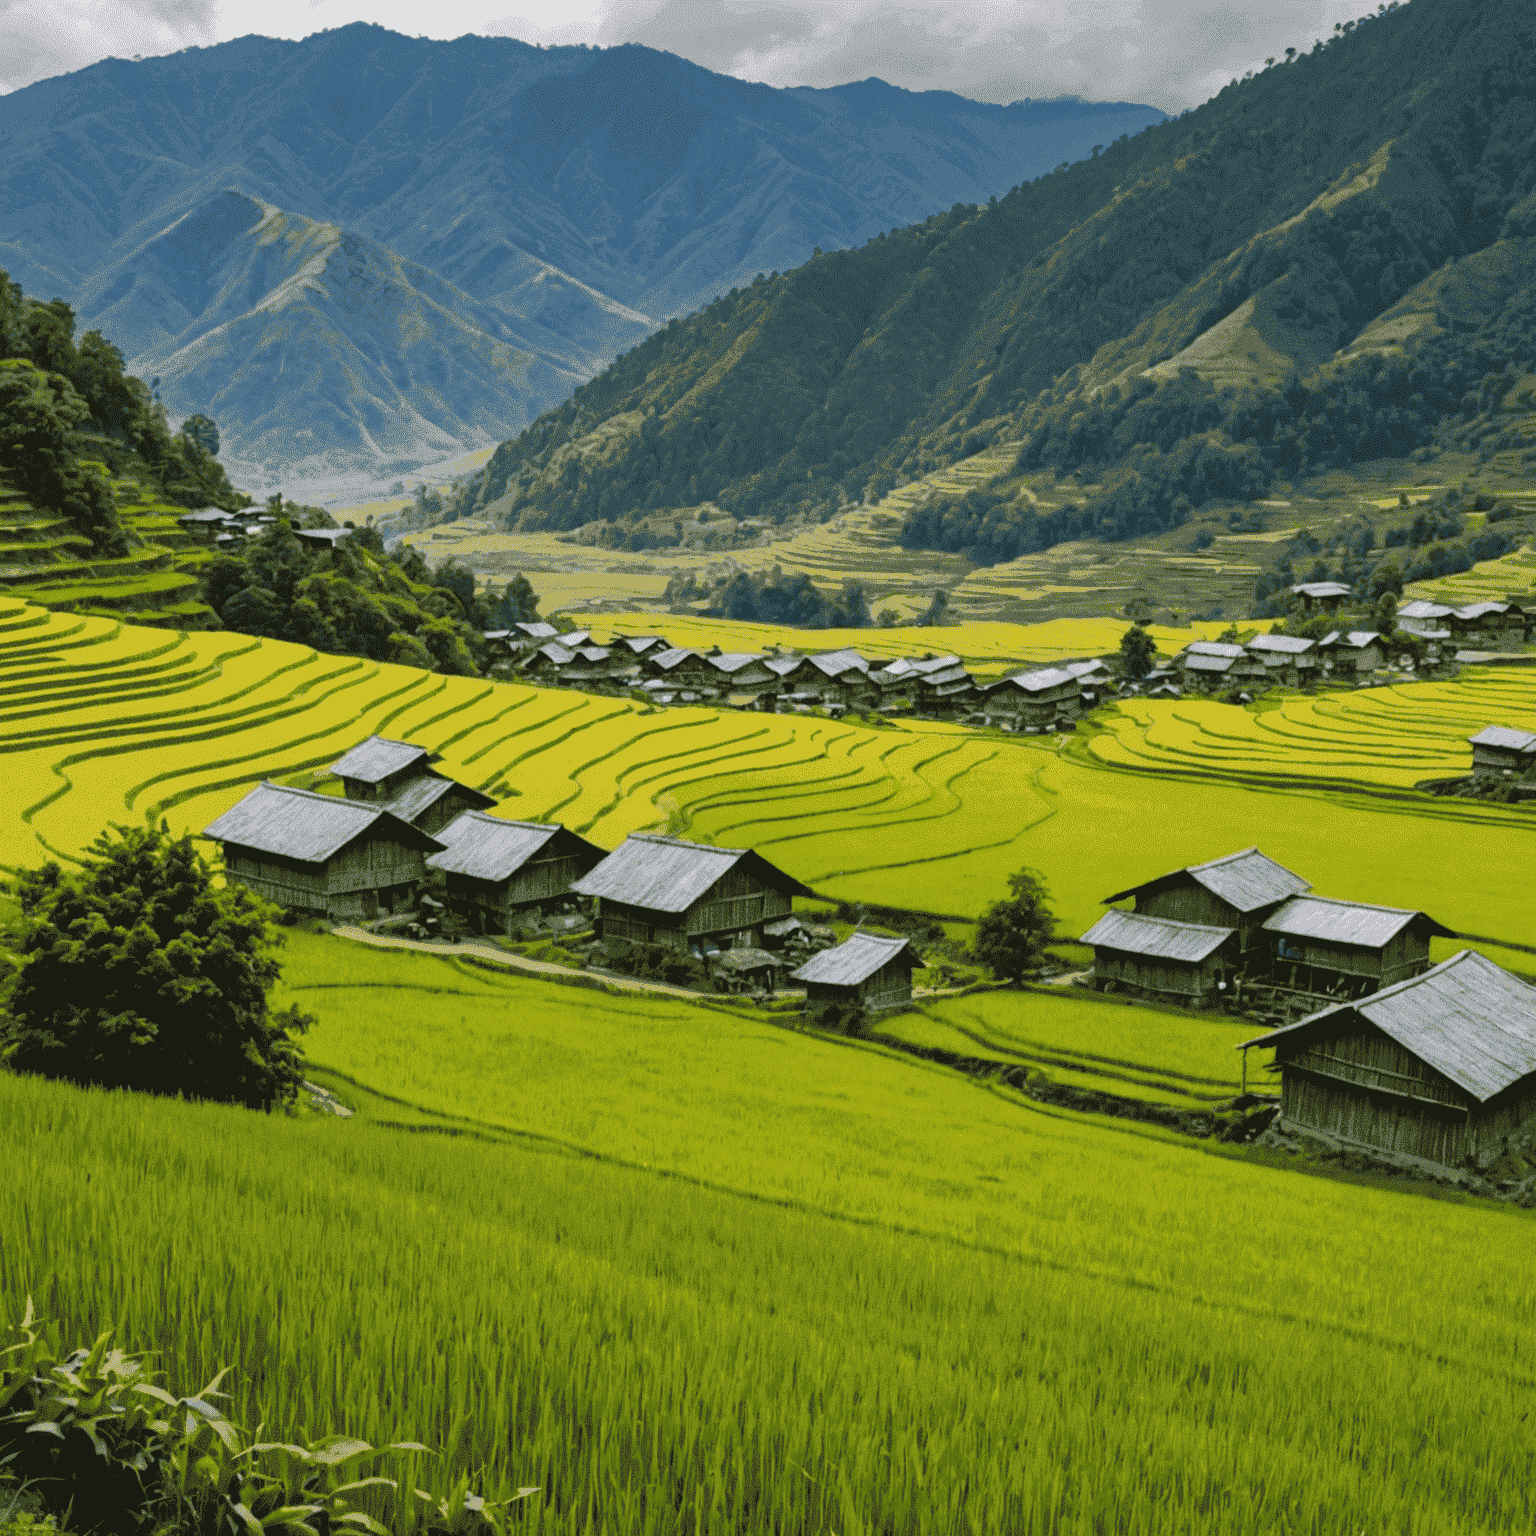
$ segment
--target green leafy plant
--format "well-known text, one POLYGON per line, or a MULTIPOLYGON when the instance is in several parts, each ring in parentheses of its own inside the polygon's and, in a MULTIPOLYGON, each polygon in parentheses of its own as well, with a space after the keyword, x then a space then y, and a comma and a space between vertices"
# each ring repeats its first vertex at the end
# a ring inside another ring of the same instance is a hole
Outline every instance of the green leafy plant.
POLYGON ((253 1441, 216 1406, 227 1366, 194 1395, 178 1397, 154 1381, 142 1358, 114 1347, 115 1329, 104 1330, 90 1349, 61 1354, 55 1329, 39 1323, 29 1297, 18 1343, 0 1351, 0 1468, 14 1468, 78 1529, 106 1536, 258 1536, 269 1531, 318 1536, 344 1528, 380 1536, 472 1536, 504 1529, 502 1511, 539 1490, 524 1487, 510 1500, 491 1503, 472 1490, 466 1473, 444 1497, 414 1487, 415 1477, 356 1476, 363 1464, 389 1455, 431 1453, 416 1441, 379 1446, 338 1434, 306 1444, 253 1441), (371 1500, 386 1512, 388 1526, 362 1506, 371 1500))

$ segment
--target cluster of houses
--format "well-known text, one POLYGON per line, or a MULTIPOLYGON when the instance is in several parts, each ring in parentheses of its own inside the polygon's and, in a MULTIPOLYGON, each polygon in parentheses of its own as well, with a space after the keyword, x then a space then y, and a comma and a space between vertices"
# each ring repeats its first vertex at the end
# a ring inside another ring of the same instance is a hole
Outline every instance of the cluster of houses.
POLYGON ((1292 991, 1316 1006, 1306 1016, 1243 1042, 1240 1048, 1271 1047, 1281 1082, 1281 1122, 1446 1166, 1490 1163, 1509 1136, 1536 1117, 1536 989, 1474 951, 1462 950, 1436 966, 1429 963, 1429 938, 1456 935, 1426 913, 1318 896, 1302 878, 1253 848, 1158 876, 1105 898, 1135 905, 1107 912, 1082 938, 1094 947, 1096 985, 1120 984, 1152 997, 1197 1004, 1250 979, 1292 991))
POLYGON ((1103 660, 1091 659, 1016 673, 995 681, 976 680, 956 655, 871 660, 850 648, 819 654, 698 650, 674 646, 662 635, 618 636, 600 645, 586 629, 559 634, 547 623, 525 623, 486 634, 493 675, 515 676, 538 684, 641 697, 657 705, 707 704, 766 710, 912 714, 1027 731, 1055 730, 1096 705, 1114 678, 1103 660))
POLYGON ((859 934, 830 948, 832 935, 793 916, 793 898, 815 893, 752 850, 720 848, 656 834, 633 834, 611 853, 560 824, 515 821, 486 813, 496 802, 436 769, 432 753, 414 744, 372 736, 331 765, 341 795, 264 781, 203 831, 221 845, 226 877, 284 908, 336 921, 375 922, 416 912, 424 886, 441 876, 448 909, 476 933, 510 935, 536 931, 552 914, 579 909, 590 912, 599 945, 653 944, 698 958, 722 991, 771 990, 786 979, 806 987, 808 1004, 846 1000, 877 1009, 911 1001, 911 973, 922 962, 908 940, 859 934))

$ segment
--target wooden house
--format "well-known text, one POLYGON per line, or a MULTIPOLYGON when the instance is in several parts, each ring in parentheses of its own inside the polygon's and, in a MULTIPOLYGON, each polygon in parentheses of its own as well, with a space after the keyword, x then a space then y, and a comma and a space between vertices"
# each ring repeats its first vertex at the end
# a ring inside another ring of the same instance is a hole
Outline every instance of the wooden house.
POLYGON ((176 521, 182 531, 205 543, 214 543, 220 536, 229 535, 235 540, 244 535, 246 526, 228 512, 218 508, 204 507, 178 515, 176 521))
POLYGON ((1310 638, 1278 634, 1256 635, 1244 648, 1263 663, 1269 682, 1291 687, 1302 686, 1316 680, 1320 669, 1320 660, 1316 641, 1310 638))
POLYGON ((431 767, 432 757, 425 750, 407 743, 373 735, 343 756, 330 770, 342 779, 347 799, 380 805, 421 830, 433 835, 466 810, 486 810, 497 803, 494 798, 459 782, 431 767))
POLYGON ((1455 608, 1446 616, 1445 623, 1455 639, 1495 645, 1523 643, 1525 632, 1525 615, 1519 603, 1488 600, 1455 608))
POLYGON ((870 680, 870 663, 853 650, 847 648, 835 652, 776 659, 777 686, 781 699, 812 705, 865 709, 878 703, 881 689, 870 680))
POLYGON ((509 629, 482 632, 491 665, 508 665, 514 663, 534 649, 557 638, 557 632, 552 625, 542 621, 514 623, 509 629))
POLYGON ((751 850, 719 848, 657 834, 635 834, 571 887, 576 894, 596 898, 598 935, 604 940, 625 940, 697 951, 743 947, 762 948, 763 924, 791 914, 793 896, 815 894, 751 850))
POLYGON ((761 693, 778 690, 780 678, 767 664, 761 655, 754 653, 721 653, 706 653, 703 658, 716 675, 713 687, 727 692, 733 702, 751 702, 761 693))
POLYGON ((1242 1044, 1240 1048, 1271 1047, 1281 1080, 1281 1122, 1449 1167, 1472 1163, 1486 1167, 1498 1157, 1505 1139, 1536 1116, 1536 990, 1474 951, 1463 950, 1442 963, 1359 1000, 1337 1004, 1242 1044))
POLYGON ((1421 973, 1429 968, 1429 941, 1432 936, 1456 937, 1456 933, 1420 911, 1372 905, 1309 894, 1292 897, 1265 920, 1263 927, 1272 944, 1271 977, 1277 985, 1300 991, 1357 998, 1421 973))
POLYGON ((1076 678, 1079 686, 1081 703, 1084 710, 1096 707, 1107 691, 1114 686, 1114 675, 1103 659, 1090 659, 1062 663, 1061 668, 1076 678))
POLYGON ((1348 586, 1335 581, 1297 583, 1290 588, 1293 596, 1300 600, 1304 611, 1309 612, 1316 610, 1331 614, 1337 612, 1343 602, 1352 595, 1352 589, 1348 586))
POLYGON ((1210 1002, 1224 990, 1229 975, 1238 969, 1234 929, 1111 909, 1081 936, 1080 942, 1094 947, 1093 985, 1104 991, 1110 984, 1196 1006, 1210 1002))
POLYGON ((856 932, 841 944, 818 953, 792 973, 790 978, 806 986, 808 1006, 830 1002, 852 1003, 875 1011, 904 1006, 912 1001, 911 973, 921 962, 909 940, 903 937, 886 937, 856 932))
POLYGON ((628 636, 620 635, 614 637, 609 643, 609 648, 614 651, 627 650, 637 661, 646 656, 673 649, 670 641, 659 635, 628 636))
POLYGON ((974 680, 959 658, 953 655, 930 656, 919 658, 897 658, 868 673, 883 706, 891 707, 905 701, 919 713, 934 716, 950 716, 973 706, 980 696, 974 680))
POLYGON ((203 835, 221 842, 226 876, 278 905, 339 920, 370 919, 382 913, 410 911, 425 873, 425 857, 444 848, 440 841, 397 817, 385 806, 264 782, 206 828, 203 835))
POLYGON ((1220 642, 1194 642, 1176 660, 1185 690, 1193 688, 1213 692, 1222 688, 1262 687, 1269 679, 1269 669, 1260 657, 1250 654, 1242 645, 1220 642))
POLYGON ((332 765, 330 771, 342 780, 347 799, 375 803, 388 800, 411 780, 429 773, 434 756, 427 749, 402 741, 372 735, 351 749, 332 765))
POLYGON ((759 948, 747 947, 722 951, 711 958, 711 976, 718 989, 732 993, 775 991, 785 967, 782 957, 759 948))
POLYGON ((699 690, 716 686, 719 676, 709 667, 699 652, 685 647, 672 647, 660 651, 652 650, 640 657, 641 674, 646 678, 664 682, 673 687, 699 690))
POLYGON ((1340 680, 1365 677, 1381 669, 1386 659, 1385 644, 1380 633, 1363 631, 1338 632, 1334 631, 1319 641, 1317 647, 1328 675, 1340 680))
POLYGON ((510 933, 521 921, 572 897, 572 884, 606 858, 606 851, 559 825, 508 820, 468 810, 442 829, 439 839, 446 847, 426 860, 428 867, 445 874, 448 906, 479 932, 510 933))
POLYGON ((1447 621, 1454 610, 1447 605, 1434 603, 1424 600, 1416 600, 1399 606, 1396 615, 1397 624, 1400 629, 1425 641, 1428 647, 1428 659, 1435 660, 1452 645, 1454 637, 1447 621))
POLYGON ((1058 723, 1073 720, 1083 710, 1082 689, 1077 675, 1063 668, 1046 668, 1013 674, 990 684, 978 685, 979 700, 975 706, 988 726, 996 725, 1017 730, 1053 728, 1058 723))
POLYGON ((1536 734, 1492 724, 1468 739, 1472 749, 1472 771, 1474 775, 1514 776, 1524 774, 1536 766, 1536 734))
POLYGON ((1263 923, 1289 899, 1311 888, 1306 881, 1252 847, 1205 863, 1176 870, 1105 897, 1106 904, 1133 898, 1137 914, 1232 930, 1236 933, 1235 960, 1245 969, 1267 970, 1272 941, 1263 931, 1263 923))

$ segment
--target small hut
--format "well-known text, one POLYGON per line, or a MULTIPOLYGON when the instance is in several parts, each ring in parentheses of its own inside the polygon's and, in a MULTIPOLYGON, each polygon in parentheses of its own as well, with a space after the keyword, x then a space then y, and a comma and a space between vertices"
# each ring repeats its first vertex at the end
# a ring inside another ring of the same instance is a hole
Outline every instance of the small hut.
POLYGON ((560 825, 507 820, 468 810, 443 829, 439 840, 447 846, 427 860, 427 866, 445 874, 449 909, 465 919, 476 931, 507 933, 522 919, 541 913, 571 897, 574 882, 604 860, 605 851, 560 825))
POLYGON ((1536 990, 1474 951, 1463 950, 1441 964, 1360 1000, 1334 1005, 1290 1025, 1244 1042, 1240 1048, 1271 1047, 1281 1079, 1281 1122, 1447 1166, 1473 1161, 1485 1167, 1497 1157, 1505 1138, 1536 1118, 1536 990))
POLYGON ((1229 974, 1236 970, 1235 929, 1111 909, 1081 936, 1080 942, 1095 948, 1093 985, 1103 991, 1110 982, 1138 992, 1199 1006, 1223 992, 1229 974))
POLYGON ((711 970, 717 988, 730 993, 757 992, 774 992, 785 965, 782 957, 759 948, 747 947, 721 951, 712 957, 711 970))
POLYGON ((1497 725, 1490 725, 1468 739, 1472 749, 1472 769, 1474 776, 1508 776, 1524 774, 1536 766, 1536 734, 1497 725))
POLYGON ((441 851, 444 844, 393 814, 387 807, 264 782, 206 828, 203 834, 222 843, 226 877, 279 905, 336 919, 363 919, 412 909, 428 855, 441 851))
POLYGON ((1309 612, 1317 609, 1330 614, 1337 612, 1343 601, 1352 595, 1352 589, 1348 586, 1337 582, 1324 581, 1295 584, 1289 590, 1301 601, 1304 611, 1309 612))
POLYGON ((821 951, 791 974, 792 979, 805 984, 808 1005, 832 1002, 852 1003, 875 1011, 908 1005, 912 1000, 911 973, 921 962, 908 939, 901 937, 886 937, 856 932, 840 945, 821 951))
POLYGON ((1382 637, 1378 632, 1360 631, 1339 632, 1334 631, 1318 642, 1318 650, 1322 657, 1324 665, 1335 678, 1359 678, 1379 670, 1385 664, 1385 645, 1382 637))
POLYGON ((409 743, 372 735, 333 764, 330 771, 342 779, 347 799, 379 805, 428 834, 435 834, 466 810, 485 810, 497 804, 493 797, 457 781, 432 767, 433 755, 409 743))
POLYGON ((1429 969, 1429 941, 1432 936, 1456 937, 1454 932, 1421 911, 1380 906, 1308 894, 1291 897, 1262 924, 1274 946, 1270 962, 1275 983, 1298 991, 1354 997, 1370 994, 1429 969))
POLYGON ((636 833, 572 886, 574 893, 597 899, 597 925, 601 939, 647 943, 703 953, 710 948, 762 947, 763 924, 791 914, 793 896, 815 894, 752 850, 720 848, 658 834, 636 833))

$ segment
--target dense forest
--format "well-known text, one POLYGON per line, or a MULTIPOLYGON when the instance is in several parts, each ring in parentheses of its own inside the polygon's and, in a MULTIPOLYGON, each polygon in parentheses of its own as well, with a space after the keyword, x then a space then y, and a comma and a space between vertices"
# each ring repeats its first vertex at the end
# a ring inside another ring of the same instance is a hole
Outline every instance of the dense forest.
POLYGON ((231 510, 251 502, 233 489, 217 459, 218 429, 207 416, 194 415, 174 434, 152 386, 126 372, 122 354, 96 330, 75 338, 75 317, 68 303, 31 300, 0 270, 0 472, 39 509, 64 515, 90 541, 93 554, 118 557, 128 551, 109 477, 131 466, 136 476, 147 474, 163 498, 187 506, 215 505, 231 510))
POLYGON ((1230 85, 1203 106, 1018 188, 987 206, 968 205, 743 287, 654 334, 498 451, 457 497, 453 512, 487 514, 509 527, 562 529, 710 500, 735 517, 826 516, 1000 439, 1024 438, 1030 464, 1109 466, 1103 497, 1033 529, 949 531, 914 522, 907 535, 1001 559, 1007 550, 1084 534, 1112 538, 1164 526, 1205 497, 1260 494, 1273 475, 1368 454, 1409 452, 1476 394, 1521 325, 1519 294, 1504 294, 1506 337, 1489 324, 1470 342, 1464 324, 1406 356, 1368 356, 1339 369, 1330 361, 1376 318, 1445 266, 1503 241, 1522 245, 1536 230, 1536 23, 1523 0, 1419 0, 1340 27, 1331 40, 1230 85), (1226 393, 1185 374, 1158 385, 1139 377, 1251 302, 1261 337, 1286 366, 1276 384, 1226 393))

